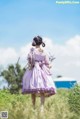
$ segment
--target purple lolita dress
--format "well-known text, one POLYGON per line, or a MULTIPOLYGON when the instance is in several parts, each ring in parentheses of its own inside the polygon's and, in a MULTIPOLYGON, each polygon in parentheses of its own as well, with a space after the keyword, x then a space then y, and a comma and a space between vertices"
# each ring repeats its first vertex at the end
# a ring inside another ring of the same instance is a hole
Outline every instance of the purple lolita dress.
POLYGON ((30 67, 25 71, 22 81, 22 94, 30 94, 34 93, 38 96, 40 96, 40 93, 44 93, 46 98, 47 97, 48 97, 55 94, 56 92, 56 88, 51 76, 50 70, 47 66, 49 63, 48 58, 46 58, 46 56, 44 52, 40 52, 35 48, 31 48, 30 53, 28 55, 28 60, 30 67))

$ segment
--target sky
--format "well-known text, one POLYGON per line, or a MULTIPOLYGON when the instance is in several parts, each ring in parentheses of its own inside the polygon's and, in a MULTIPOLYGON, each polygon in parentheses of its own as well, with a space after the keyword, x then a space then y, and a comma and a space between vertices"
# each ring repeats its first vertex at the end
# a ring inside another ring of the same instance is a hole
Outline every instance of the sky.
POLYGON ((80 5, 60 5, 56 4, 56 0, 6 0, 0 0, 0 47, 12 47, 19 48, 23 45, 24 45, 31 40, 34 36, 39 35, 48 37, 55 40, 53 42, 61 44, 65 42, 68 39, 76 35, 76 34, 80 34, 80 23, 79 25, 80 18, 80 14, 79 16, 80 10, 80 5))
POLYGON ((25 66, 25 59, 32 40, 34 36, 39 35, 43 37, 47 45, 47 49, 46 50, 53 52, 56 58, 54 62, 54 66, 53 73, 55 75, 61 74, 65 76, 72 77, 78 80, 79 82, 80 73, 79 75, 80 67, 80 53, 79 55, 80 47, 80 4, 66 4, 64 5, 56 4, 56 0, 0 0, 0 57, 0 65, 5 67, 6 66, 10 63, 14 63, 20 55, 21 59, 21 64, 22 62, 25 66))

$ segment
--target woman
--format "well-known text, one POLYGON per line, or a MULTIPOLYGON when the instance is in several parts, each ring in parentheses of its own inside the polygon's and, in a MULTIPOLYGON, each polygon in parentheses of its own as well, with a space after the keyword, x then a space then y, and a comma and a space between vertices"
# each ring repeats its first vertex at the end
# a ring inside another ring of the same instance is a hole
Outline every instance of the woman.
POLYGON ((23 77, 22 84, 22 94, 31 94, 33 106, 35 109, 36 96, 40 96, 41 102, 41 108, 42 110, 44 105, 45 99, 45 97, 48 97, 55 94, 56 92, 56 88, 52 79, 51 75, 52 75, 50 71, 51 66, 50 65, 49 59, 45 52, 41 47, 41 44, 44 48, 45 47, 45 43, 44 43, 42 38, 39 36, 33 38, 32 46, 34 46, 34 48, 31 48, 29 53, 28 56, 28 65, 29 63, 28 71, 27 69, 23 77))

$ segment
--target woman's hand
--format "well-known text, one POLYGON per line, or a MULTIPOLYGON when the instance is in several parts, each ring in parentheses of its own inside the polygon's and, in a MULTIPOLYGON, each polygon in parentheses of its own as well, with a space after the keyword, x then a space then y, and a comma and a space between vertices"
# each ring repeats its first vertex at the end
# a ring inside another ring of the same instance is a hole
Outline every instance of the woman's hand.
POLYGON ((52 65, 47 65, 47 66, 49 69, 52 68, 52 65))

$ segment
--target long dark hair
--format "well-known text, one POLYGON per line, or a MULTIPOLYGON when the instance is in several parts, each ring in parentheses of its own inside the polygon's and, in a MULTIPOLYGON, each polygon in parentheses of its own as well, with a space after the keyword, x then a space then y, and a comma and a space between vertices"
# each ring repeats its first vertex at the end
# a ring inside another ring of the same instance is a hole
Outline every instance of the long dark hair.
POLYGON ((32 46, 41 45, 44 47, 45 47, 45 43, 43 41, 42 37, 38 36, 37 36, 33 38, 32 46))

